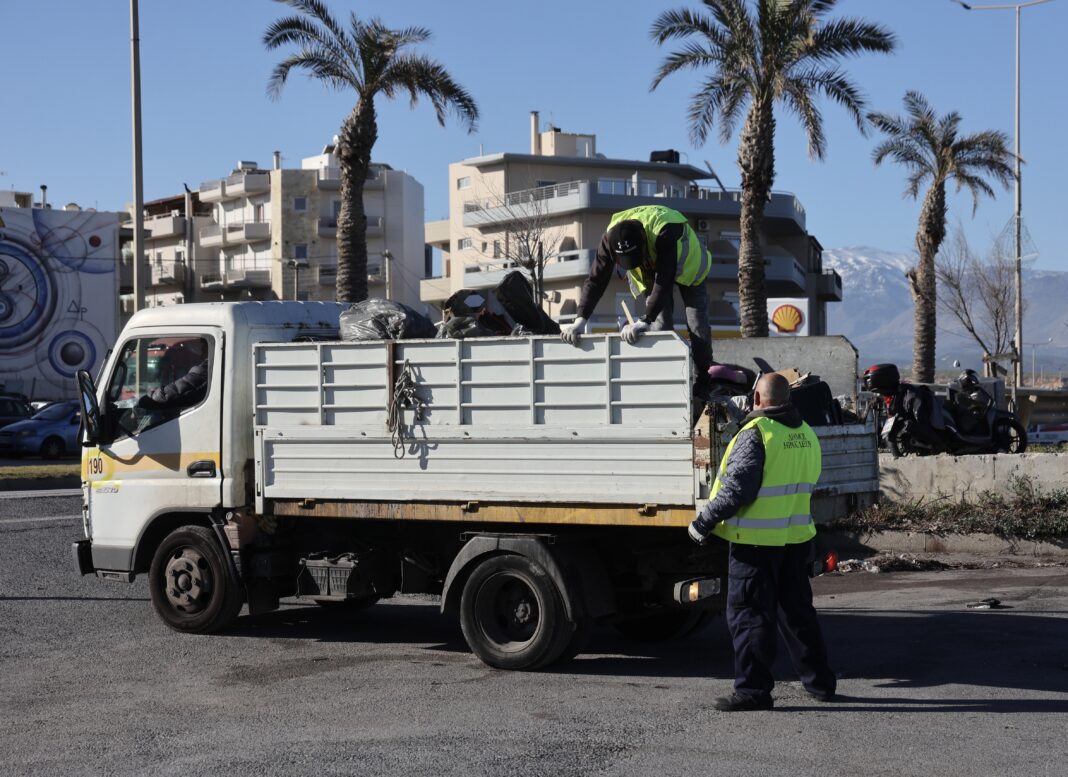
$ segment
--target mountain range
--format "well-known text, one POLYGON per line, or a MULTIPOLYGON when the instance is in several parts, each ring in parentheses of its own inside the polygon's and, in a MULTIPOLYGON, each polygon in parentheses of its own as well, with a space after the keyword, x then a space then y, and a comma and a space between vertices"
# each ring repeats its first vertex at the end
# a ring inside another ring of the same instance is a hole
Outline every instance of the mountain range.
MULTIPOLYGON (((894 362, 906 368, 911 365, 914 310, 905 273, 917 261, 914 255, 891 252, 863 246, 824 250, 824 267, 836 269, 843 281, 843 302, 827 304, 828 334, 844 334, 858 348, 862 367, 879 362, 894 362)), ((1033 350, 1036 369, 1045 372, 1068 372, 1068 272, 1024 269, 1024 369, 1030 371, 1033 350)), ((952 362, 957 359, 964 365, 981 371, 981 349, 948 313, 939 310, 937 350, 937 367, 939 371, 952 369, 952 362)))

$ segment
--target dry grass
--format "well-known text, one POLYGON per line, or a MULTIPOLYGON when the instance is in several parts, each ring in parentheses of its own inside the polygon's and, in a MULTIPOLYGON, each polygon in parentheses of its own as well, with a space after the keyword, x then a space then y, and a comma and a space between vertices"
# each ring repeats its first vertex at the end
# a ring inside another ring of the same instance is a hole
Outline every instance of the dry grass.
POLYGON ((78 477, 80 473, 80 463, 72 462, 70 463, 48 464, 34 464, 19 466, 0 467, 0 480, 61 478, 62 477, 78 477))
POLYGON ((1068 490, 1062 489, 1043 491, 1027 476, 1013 479, 1011 493, 1008 497, 987 491, 981 492, 972 499, 907 502, 885 502, 836 522, 829 528, 865 532, 896 530, 940 534, 959 534, 988 533, 1008 539, 1044 540, 1068 538, 1068 490))

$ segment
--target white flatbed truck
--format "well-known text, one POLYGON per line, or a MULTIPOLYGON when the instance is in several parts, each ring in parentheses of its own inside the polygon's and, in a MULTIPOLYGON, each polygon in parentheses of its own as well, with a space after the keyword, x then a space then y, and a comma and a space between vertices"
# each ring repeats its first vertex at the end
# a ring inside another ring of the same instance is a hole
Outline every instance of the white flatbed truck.
MULTIPOLYGON (((339 304, 271 302, 191 304, 145 310, 133 315, 101 371, 99 388, 86 372, 78 375, 86 425, 82 465, 85 537, 72 548, 79 572, 124 582, 147 573, 154 607, 169 627, 186 632, 214 632, 230 626, 246 602, 252 614, 275 609, 282 597, 298 596, 357 609, 398 593, 436 593, 444 612, 457 614, 470 649, 491 667, 521 669, 539 668, 581 650, 594 622, 610 622, 634 638, 679 636, 725 604, 725 545, 696 547, 684 530, 708 496, 719 450, 706 415, 692 419, 690 349, 675 333, 650 334, 629 346, 616 335, 583 336, 578 349, 549 337, 349 342, 338 341, 339 304), (137 399, 165 382, 190 356, 207 359, 208 384, 189 407, 141 409, 137 399)), ((857 427, 823 427, 826 476, 814 496, 872 500, 878 488, 874 433, 857 427)))

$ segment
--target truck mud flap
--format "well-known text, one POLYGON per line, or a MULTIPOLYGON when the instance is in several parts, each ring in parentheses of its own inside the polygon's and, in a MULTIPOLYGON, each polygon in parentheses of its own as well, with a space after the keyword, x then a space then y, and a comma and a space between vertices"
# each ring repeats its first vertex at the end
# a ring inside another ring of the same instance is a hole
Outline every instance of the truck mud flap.
POLYGON ((72 556, 75 568, 81 576, 95 573, 96 570, 93 564, 92 557, 91 539, 84 539, 72 543, 72 556))

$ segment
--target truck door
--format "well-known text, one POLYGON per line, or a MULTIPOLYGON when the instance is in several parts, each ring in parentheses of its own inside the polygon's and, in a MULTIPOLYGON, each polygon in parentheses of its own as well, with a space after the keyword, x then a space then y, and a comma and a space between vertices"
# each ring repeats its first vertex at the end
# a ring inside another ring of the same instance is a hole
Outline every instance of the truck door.
POLYGON ((136 332, 121 343, 101 391, 101 403, 107 442, 85 452, 82 475, 87 482, 95 566, 104 569, 132 569, 132 551, 144 527, 155 516, 170 511, 207 512, 220 504, 222 487, 221 458, 221 413, 225 364, 222 331, 211 327, 186 327, 179 331, 152 333, 152 329, 136 332))

